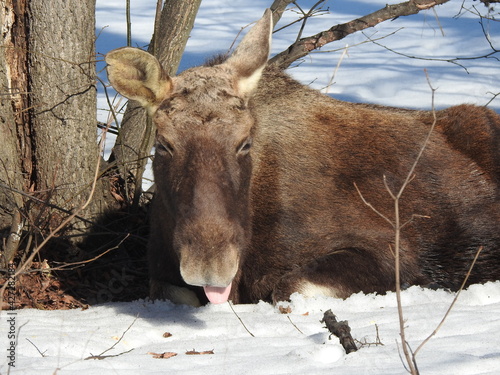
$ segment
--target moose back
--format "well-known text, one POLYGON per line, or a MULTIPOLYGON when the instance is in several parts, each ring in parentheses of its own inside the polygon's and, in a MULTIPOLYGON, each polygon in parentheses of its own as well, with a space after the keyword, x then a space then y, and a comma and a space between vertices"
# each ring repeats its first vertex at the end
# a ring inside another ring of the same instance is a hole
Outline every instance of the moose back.
POLYGON ((271 13, 267 10, 263 17, 248 33, 231 56, 222 62, 190 69, 175 77, 169 77, 154 56, 135 48, 123 48, 112 51, 106 57, 109 80, 118 92, 141 103, 149 112, 156 126, 156 153, 153 165, 156 187, 152 209, 149 251, 150 297, 195 305, 208 302, 221 303, 230 299, 237 303, 285 300, 295 291, 309 296, 319 294, 344 298, 355 292, 384 292, 395 288, 395 225, 399 222, 400 274, 402 283, 413 285, 433 284, 452 289, 460 286, 478 249, 482 249, 468 283, 500 279, 500 116, 487 108, 463 105, 436 112, 436 124, 408 184, 396 203, 393 197, 401 188, 415 162, 434 121, 434 113, 343 102, 331 98, 298 83, 276 68, 267 65, 272 27, 271 13))

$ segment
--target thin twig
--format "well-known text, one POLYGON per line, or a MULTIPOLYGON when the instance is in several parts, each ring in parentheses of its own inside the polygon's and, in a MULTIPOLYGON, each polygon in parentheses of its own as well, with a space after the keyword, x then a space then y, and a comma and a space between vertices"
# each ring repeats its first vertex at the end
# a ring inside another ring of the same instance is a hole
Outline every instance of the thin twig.
POLYGON ((307 13, 303 11, 303 10, 296 1, 293 2, 295 6, 299 9, 303 16, 302 18, 303 22, 302 23, 295 42, 297 43, 301 38, 306 24, 309 18, 313 16, 316 11, 317 13, 316 8, 326 0, 319 0, 316 4, 315 3, 307 13))
POLYGON ((90 259, 74 262, 68 263, 64 263, 63 265, 55 267, 51 267, 45 270, 51 272, 49 271, 62 270, 66 270, 70 267, 82 265, 92 262, 102 257, 108 253, 119 248, 123 243, 130 235, 130 233, 126 233, 128 234, 115 246, 107 249, 105 251, 90 259))
POLYGON ((440 21, 439 17, 436 11, 435 7, 432 8, 432 9, 437 25, 438 25, 441 32, 441 34, 444 38, 445 34, 445 33, 440 21))
POLYGON ((492 97, 484 106, 486 107, 494 101, 500 94, 500 91, 499 93, 495 93, 488 91, 487 94, 491 94, 492 96, 492 97))
POLYGON ((130 0, 126 0, 126 22, 127 28, 126 26, 127 41, 127 45, 129 48, 132 44, 131 39, 131 19, 130 4, 130 0))
POLYGON ((253 337, 255 337, 253 333, 248 329, 242 320, 239 316, 235 311, 233 307, 231 302, 229 300, 228 303, 231 309, 242 325, 249 334, 253 337))
POLYGON ((45 352, 48 350, 46 350, 43 352, 41 352, 39 348, 30 340, 27 337, 26 340, 31 344, 32 344, 42 357, 46 357, 45 352))
POLYGON ((409 223, 415 216, 401 225, 400 212, 400 200, 407 186, 415 177, 415 170, 429 142, 437 122, 436 114, 434 104, 435 89, 431 84, 427 71, 425 71, 427 80, 432 93, 432 108, 433 122, 421 147, 413 163, 397 193, 393 192, 388 183, 385 174, 383 178, 384 185, 387 192, 394 201, 394 222, 381 213, 372 205, 366 201, 356 184, 354 185, 364 204, 370 208, 393 227, 395 232, 394 243, 394 251, 390 245, 390 248, 395 258, 395 270, 394 268, 396 296, 402 348, 408 367, 408 371, 413 375, 419 374, 414 354, 411 350, 405 336, 405 322, 401 298, 400 260, 401 238, 401 229, 409 223))
POLYGON ((397 199, 400 199, 407 185, 413 180, 414 176, 414 172, 428 144, 431 136, 432 135, 437 122, 437 118, 435 108, 435 93, 436 89, 432 86, 428 75, 427 70, 424 69, 427 81, 431 90, 431 101, 432 99, 431 109, 433 118, 433 122, 429 130, 422 146, 409 172, 408 173, 406 178, 397 195, 397 199))
POLYGON ((291 324, 295 327, 296 330, 302 334, 304 334, 297 326, 297 325, 293 323, 289 315, 286 315, 291 324))
POLYGON ((105 350, 101 353, 98 355, 92 355, 88 357, 84 358, 84 360, 95 359, 101 360, 107 358, 111 357, 115 357, 129 352, 133 350, 133 348, 127 351, 118 354, 112 355, 104 355, 104 354, 113 349, 117 344, 121 342, 127 332, 128 332, 138 319, 139 315, 137 315, 130 325, 127 328, 122 334, 120 338, 109 348, 105 350))
POLYGON ((449 314, 457 301, 459 296, 461 292, 464 288, 467 282, 473 268, 480 254, 483 249, 483 246, 480 246, 474 258, 464 279, 461 286, 457 292, 452 302, 438 325, 432 333, 418 346, 413 355, 416 356, 419 351, 440 329, 443 325, 449 314))
POLYGON ((359 344, 359 349, 360 349, 365 346, 370 347, 373 345, 378 346, 384 346, 380 338, 379 329, 378 325, 376 323, 375 325, 376 335, 375 342, 368 342, 366 338, 367 337, 363 338, 363 341, 362 341, 355 339, 354 340, 355 342, 359 344))
POLYGON ((361 192, 358 187, 356 183, 357 182, 354 182, 354 186, 363 203, 367 206, 379 216, 385 220, 387 222, 393 227, 394 227, 394 225, 393 221, 388 218, 375 208, 372 204, 367 201, 366 200, 361 192))
MULTIPOLYGON (((494 47, 489 37, 483 28, 483 32, 487 41, 491 47, 492 51, 483 55, 479 56, 470 56, 472 57, 462 56, 450 58, 436 58, 411 55, 395 50, 375 41, 376 40, 369 40, 374 44, 387 50, 397 55, 412 59, 428 61, 433 61, 446 62, 454 64, 464 69, 467 73, 469 72, 466 66, 465 66, 460 62, 464 61, 475 60, 486 58, 493 58, 500 61, 500 57, 496 56, 500 51, 500 50, 494 47)), ((482 27, 484 26, 481 21, 480 23, 482 27)))
MULTIPOLYGON (((35 257, 39 252, 48 242, 51 239, 71 222, 76 216, 87 208, 93 198, 99 177, 100 171, 101 158, 97 157, 96 167, 93 180, 91 185, 91 189, 89 193, 88 197, 84 204, 78 208, 76 210, 60 223, 58 227, 54 230, 33 250, 31 255, 18 267, 14 275, 14 278, 18 277, 24 270, 31 263, 35 257)), ((105 137, 102 137, 100 141, 99 148, 99 155, 104 147, 105 137)), ((0 290, 2 296, 6 286, 5 284, 0 290)))
POLYGON ((397 194, 393 194, 386 183, 386 187, 394 200, 395 230, 395 242, 394 246, 395 262, 395 271, 396 295, 401 338, 402 342, 402 348, 409 368, 409 372, 413 375, 419 374, 414 354, 409 351, 410 348, 405 336, 405 320, 404 320, 401 296, 400 263, 400 245, 401 229, 399 205, 401 197, 409 183, 411 182, 414 177, 415 170, 428 144, 437 122, 434 104, 435 102, 434 97, 436 89, 431 84, 427 71, 425 71, 427 80, 432 94, 432 106, 433 123, 415 160, 397 194))
POLYGON ((348 55, 348 51, 349 45, 347 44, 343 50, 343 51, 340 57, 332 75, 327 85, 324 89, 326 91, 323 93, 328 94, 329 88, 333 85, 335 77, 345 56, 348 55))
POLYGON ((328 12, 328 10, 324 10, 319 7, 325 0, 321 0, 314 4, 308 12, 303 11, 301 7, 297 3, 296 1, 289 1, 296 6, 299 11, 302 15, 297 19, 275 30, 274 33, 276 33, 297 23, 302 22, 302 24, 298 33, 296 40, 297 41, 300 39, 307 20, 309 18, 320 16, 328 12))

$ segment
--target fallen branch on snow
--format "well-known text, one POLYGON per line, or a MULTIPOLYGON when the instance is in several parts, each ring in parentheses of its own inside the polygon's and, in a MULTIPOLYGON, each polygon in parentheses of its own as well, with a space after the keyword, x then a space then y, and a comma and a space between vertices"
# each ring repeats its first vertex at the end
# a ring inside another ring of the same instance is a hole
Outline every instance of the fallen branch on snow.
POLYGON ((347 354, 357 351, 357 347, 350 333, 350 328, 347 321, 342 321, 338 322, 335 315, 333 314, 331 310, 327 310, 324 314, 324 316, 321 322, 326 324, 326 326, 331 333, 339 338, 341 344, 344 348, 347 354))

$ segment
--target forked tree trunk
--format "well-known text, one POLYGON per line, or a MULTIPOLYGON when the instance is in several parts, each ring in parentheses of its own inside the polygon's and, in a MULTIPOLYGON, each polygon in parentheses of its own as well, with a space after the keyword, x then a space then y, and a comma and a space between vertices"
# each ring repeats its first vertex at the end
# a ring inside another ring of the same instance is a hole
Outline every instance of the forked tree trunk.
MULTIPOLYGON (((137 200, 141 192, 141 183, 142 173, 144 169, 154 141, 154 130, 148 121, 145 111, 135 102, 129 101, 121 124, 121 128, 114 147, 110 161, 116 162, 130 198, 137 204, 137 200)), ((199 8, 202 0, 166 0, 150 46, 148 51, 156 56, 171 76, 176 73, 199 8)))

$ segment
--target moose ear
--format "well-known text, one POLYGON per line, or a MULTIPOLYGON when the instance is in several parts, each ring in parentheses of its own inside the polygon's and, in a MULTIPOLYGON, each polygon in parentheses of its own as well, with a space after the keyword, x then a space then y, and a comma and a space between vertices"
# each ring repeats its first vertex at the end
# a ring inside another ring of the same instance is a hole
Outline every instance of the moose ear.
POLYGON ((124 47, 112 51, 107 54, 105 58, 107 65, 107 70, 108 78, 113 87, 122 95, 126 97, 137 101, 150 112, 154 112, 171 91, 172 85, 171 80, 162 67, 157 59, 152 55, 138 48, 124 47))
POLYGON ((247 98, 256 88, 268 59, 270 51, 273 26, 272 11, 267 8, 263 16, 252 28, 245 36, 236 49, 226 62, 236 73, 237 83, 237 89, 240 95, 247 98))

